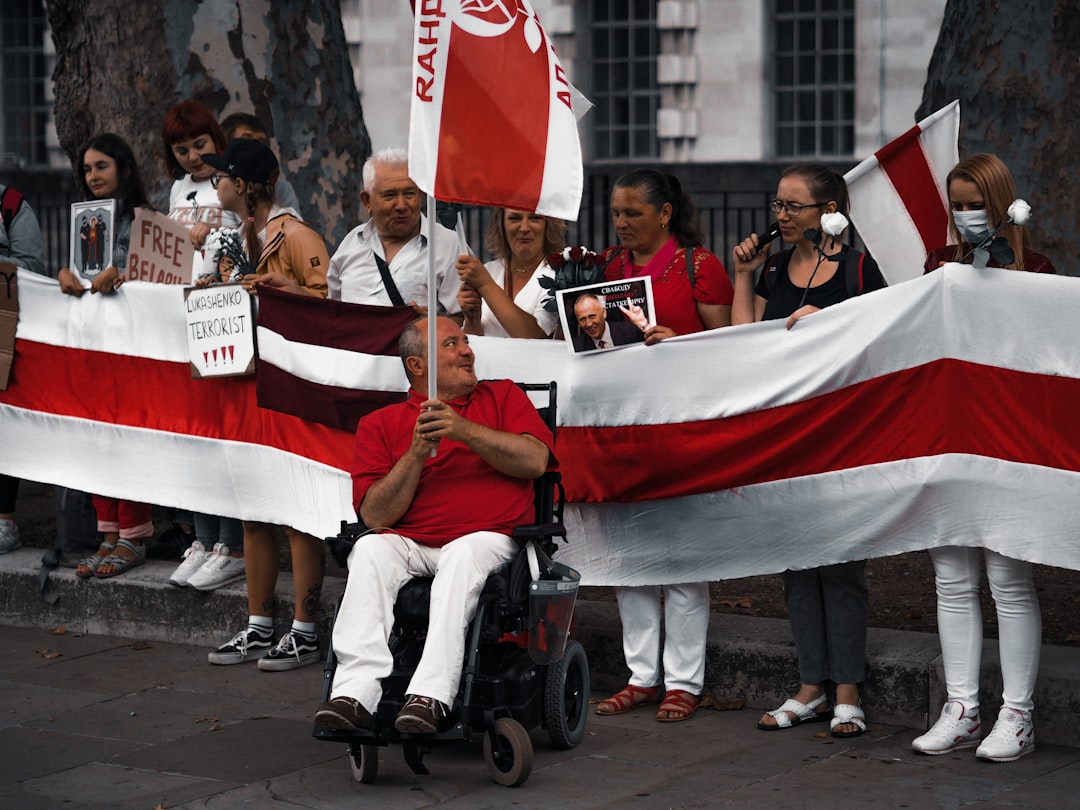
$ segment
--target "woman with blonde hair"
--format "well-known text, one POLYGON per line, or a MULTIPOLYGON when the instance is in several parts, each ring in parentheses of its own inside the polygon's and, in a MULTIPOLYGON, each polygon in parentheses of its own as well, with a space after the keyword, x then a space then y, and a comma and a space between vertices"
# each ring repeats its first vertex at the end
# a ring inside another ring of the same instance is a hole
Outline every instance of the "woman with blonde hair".
POLYGON ((549 294, 539 283, 539 278, 555 276, 545 259, 565 247, 566 224, 562 220, 525 211, 500 208, 493 211, 485 237, 485 246, 495 258, 484 265, 474 256, 467 254, 459 256, 456 267, 462 286, 457 298, 465 317, 463 329, 468 334, 520 338, 547 338, 553 333, 558 323, 558 313, 543 306, 549 294))
MULTIPOLYGON (((912 750, 935 756, 976 746, 976 758, 998 762, 1014 761, 1034 750, 1033 699, 1042 641, 1041 615, 1030 563, 977 547, 943 546, 929 550, 934 567, 938 626, 948 698, 935 725, 912 742, 912 750), (981 739, 979 683, 983 634, 979 591, 983 559, 997 612, 1003 704, 990 734, 981 739)), ((1017 193, 1009 169, 993 154, 978 154, 958 163, 946 177, 950 209, 950 233, 960 244, 932 250, 926 261, 926 272, 932 272, 946 262, 972 262, 972 252, 996 227, 1013 252, 1013 262, 1001 262, 1003 269, 1055 273, 1051 260, 1031 250, 1028 232, 1020 224, 1005 224, 1017 193)))

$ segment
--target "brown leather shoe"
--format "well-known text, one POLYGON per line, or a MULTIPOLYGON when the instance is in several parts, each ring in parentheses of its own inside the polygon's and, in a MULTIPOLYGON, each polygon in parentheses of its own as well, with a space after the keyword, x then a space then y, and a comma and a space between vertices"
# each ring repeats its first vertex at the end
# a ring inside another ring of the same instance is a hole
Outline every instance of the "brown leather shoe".
POLYGON ((440 721, 446 717, 447 709, 442 703, 432 698, 418 695, 408 695, 405 704, 398 714, 395 720, 395 727, 398 732, 417 734, 432 734, 436 732, 440 721))
POLYGON ((333 730, 350 731, 361 729, 370 730, 372 723, 372 716, 359 702, 352 698, 345 696, 341 696, 320 704, 314 718, 315 723, 333 730))

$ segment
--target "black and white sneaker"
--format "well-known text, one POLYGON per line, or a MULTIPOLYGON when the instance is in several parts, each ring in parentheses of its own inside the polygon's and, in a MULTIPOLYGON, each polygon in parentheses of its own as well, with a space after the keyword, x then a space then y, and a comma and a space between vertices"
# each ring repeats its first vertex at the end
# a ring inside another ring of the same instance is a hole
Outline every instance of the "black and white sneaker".
POLYGON ((273 633, 272 629, 263 630, 249 625, 235 636, 227 643, 207 655, 209 663, 219 665, 232 665, 263 658, 270 652, 273 646, 273 633))
POLYGON ((259 660, 257 664, 258 668, 264 671, 284 671, 298 668, 319 661, 321 657, 318 636, 309 637, 294 630, 290 629, 266 655, 259 660))

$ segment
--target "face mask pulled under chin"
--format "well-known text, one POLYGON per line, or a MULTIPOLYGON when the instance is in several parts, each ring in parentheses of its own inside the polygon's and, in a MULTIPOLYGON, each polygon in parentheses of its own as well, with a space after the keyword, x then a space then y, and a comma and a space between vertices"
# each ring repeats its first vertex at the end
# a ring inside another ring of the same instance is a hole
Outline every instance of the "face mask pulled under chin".
POLYGON ((957 211, 953 212, 954 223, 962 239, 970 245, 979 245, 989 234, 989 230, 986 211, 985 210, 957 211))

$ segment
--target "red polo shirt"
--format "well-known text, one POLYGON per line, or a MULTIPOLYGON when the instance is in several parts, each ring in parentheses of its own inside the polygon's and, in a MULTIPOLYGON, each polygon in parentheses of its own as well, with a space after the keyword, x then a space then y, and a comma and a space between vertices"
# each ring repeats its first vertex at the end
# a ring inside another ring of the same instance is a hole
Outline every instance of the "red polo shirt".
MULTIPOLYGON (((426 458, 412 503, 392 529, 424 545, 439 547, 470 532, 485 530, 508 534, 515 526, 534 522, 533 481, 511 477, 499 472, 461 442, 443 438, 434 457, 426 458)), ((409 448, 421 404, 428 398, 411 389, 409 401, 373 411, 360 421, 356 434, 353 480, 353 499, 357 512, 370 486, 385 476, 409 448)), ((470 395, 447 403, 461 416, 473 422, 507 433, 531 435, 540 440, 552 454, 548 465, 555 466, 553 437, 526 394, 509 380, 480 382, 470 395)))

